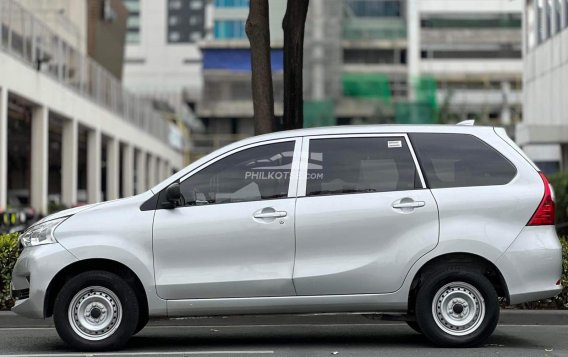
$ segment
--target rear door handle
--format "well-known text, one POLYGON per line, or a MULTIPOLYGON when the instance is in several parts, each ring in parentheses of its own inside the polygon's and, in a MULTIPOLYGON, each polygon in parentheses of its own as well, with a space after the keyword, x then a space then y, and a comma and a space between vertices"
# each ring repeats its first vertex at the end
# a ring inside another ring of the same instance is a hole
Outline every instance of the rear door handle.
POLYGON ((396 202, 392 204, 392 207, 395 208, 399 209, 412 208, 418 208, 426 206, 424 201, 414 201, 412 202, 396 202))
POLYGON ((275 211, 273 212, 262 212, 256 213, 254 214, 254 218, 260 219, 273 218, 280 218, 288 216, 286 211, 275 211))

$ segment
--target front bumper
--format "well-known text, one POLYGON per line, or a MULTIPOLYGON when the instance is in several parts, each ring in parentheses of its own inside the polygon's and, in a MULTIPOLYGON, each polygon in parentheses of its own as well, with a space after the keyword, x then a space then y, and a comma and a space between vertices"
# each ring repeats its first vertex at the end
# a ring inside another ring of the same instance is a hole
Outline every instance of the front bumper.
POLYGON ((27 248, 23 250, 15 265, 12 275, 11 289, 18 297, 12 311, 22 316, 33 318, 45 318, 44 308, 46 292, 50 283, 57 273, 70 264, 78 260, 62 246, 58 243, 50 244, 27 248))
POLYGON ((510 304, 516 304, 553 297, 559 294, 562 290, 562 285, 556 285, 562 275, 562 248, 554 226, 526 226, 507 250, 499 259, 496 264, 505 279, 509 292, 510 304))

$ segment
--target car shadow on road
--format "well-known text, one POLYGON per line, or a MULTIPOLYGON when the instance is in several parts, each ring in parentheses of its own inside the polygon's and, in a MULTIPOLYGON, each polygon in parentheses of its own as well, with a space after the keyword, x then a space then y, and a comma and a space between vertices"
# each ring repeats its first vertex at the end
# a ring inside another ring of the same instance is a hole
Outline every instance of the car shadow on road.
MULTIPOLYGON (((332 347, 365 348, 388 347, 423 348, 436 348, 424 336, 413 331, 403 332, 359 332, 355 329, 338 331, 330 331, 317 327, 312 327, 309 332, 304 329, 297 331, 279 331, 275 329, 266 329, 252 333, 243 331, 237 332, 232 332, 223 331, 222 328, 212 329, 206 333, 201 332, 195 333, 188 330, 186 334, 179 330, 168 335, 159 335, 149 332, 143 332, 139 335, 132 338, 126 349, 140 351, 167 348, 173 350, 187 350, 219 348, 248 349, 271 349, 281 347, 289 348, 332 347)), ((538 347, 529 341, 504 334, 495 334, 486 342, 487 347, 533 348, 538 347)))

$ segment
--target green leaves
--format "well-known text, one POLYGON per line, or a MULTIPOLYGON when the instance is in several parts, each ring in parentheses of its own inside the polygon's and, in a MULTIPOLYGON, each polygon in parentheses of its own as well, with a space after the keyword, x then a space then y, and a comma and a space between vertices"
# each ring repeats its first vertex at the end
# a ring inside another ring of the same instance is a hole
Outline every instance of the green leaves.
POLYGON ((561 235, 568 236, 568 171, 564 171, 550 177, 549 180, 554 189, 555 194, 556 208, 556 222, 558 226, 558 230, 561 235))
POLYGON ((0 236, 0 310, 8 309, 13 306, 13 301, 10 294, 10 284, 12 271, 19 254, 18 239, 19 234, 5 234, 0 236))
POLYGON ((563 290, 559 297, 564 308, 568 309, 568 237, 563 237, 560 239, 563 249, 563 256, 562 254, 563 262, 563 272, 561 282, 562 280, 563 290))

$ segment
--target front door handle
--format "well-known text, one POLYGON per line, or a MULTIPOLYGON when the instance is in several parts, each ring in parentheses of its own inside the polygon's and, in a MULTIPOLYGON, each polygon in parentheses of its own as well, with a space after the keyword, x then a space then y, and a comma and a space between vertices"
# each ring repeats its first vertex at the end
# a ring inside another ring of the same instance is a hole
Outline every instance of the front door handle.
POLYGON ((288 216, 286 211, 275 211, 273 212, 259 212, 254 214, 254 218, 260 219, 273 218, 280 218, 288 216))
POLYGON ((411 202, 396 202, 392 204, 392 207, 395 208, 399 209, 418 208, 426 206, 424 201, 413 201, 411 202))

